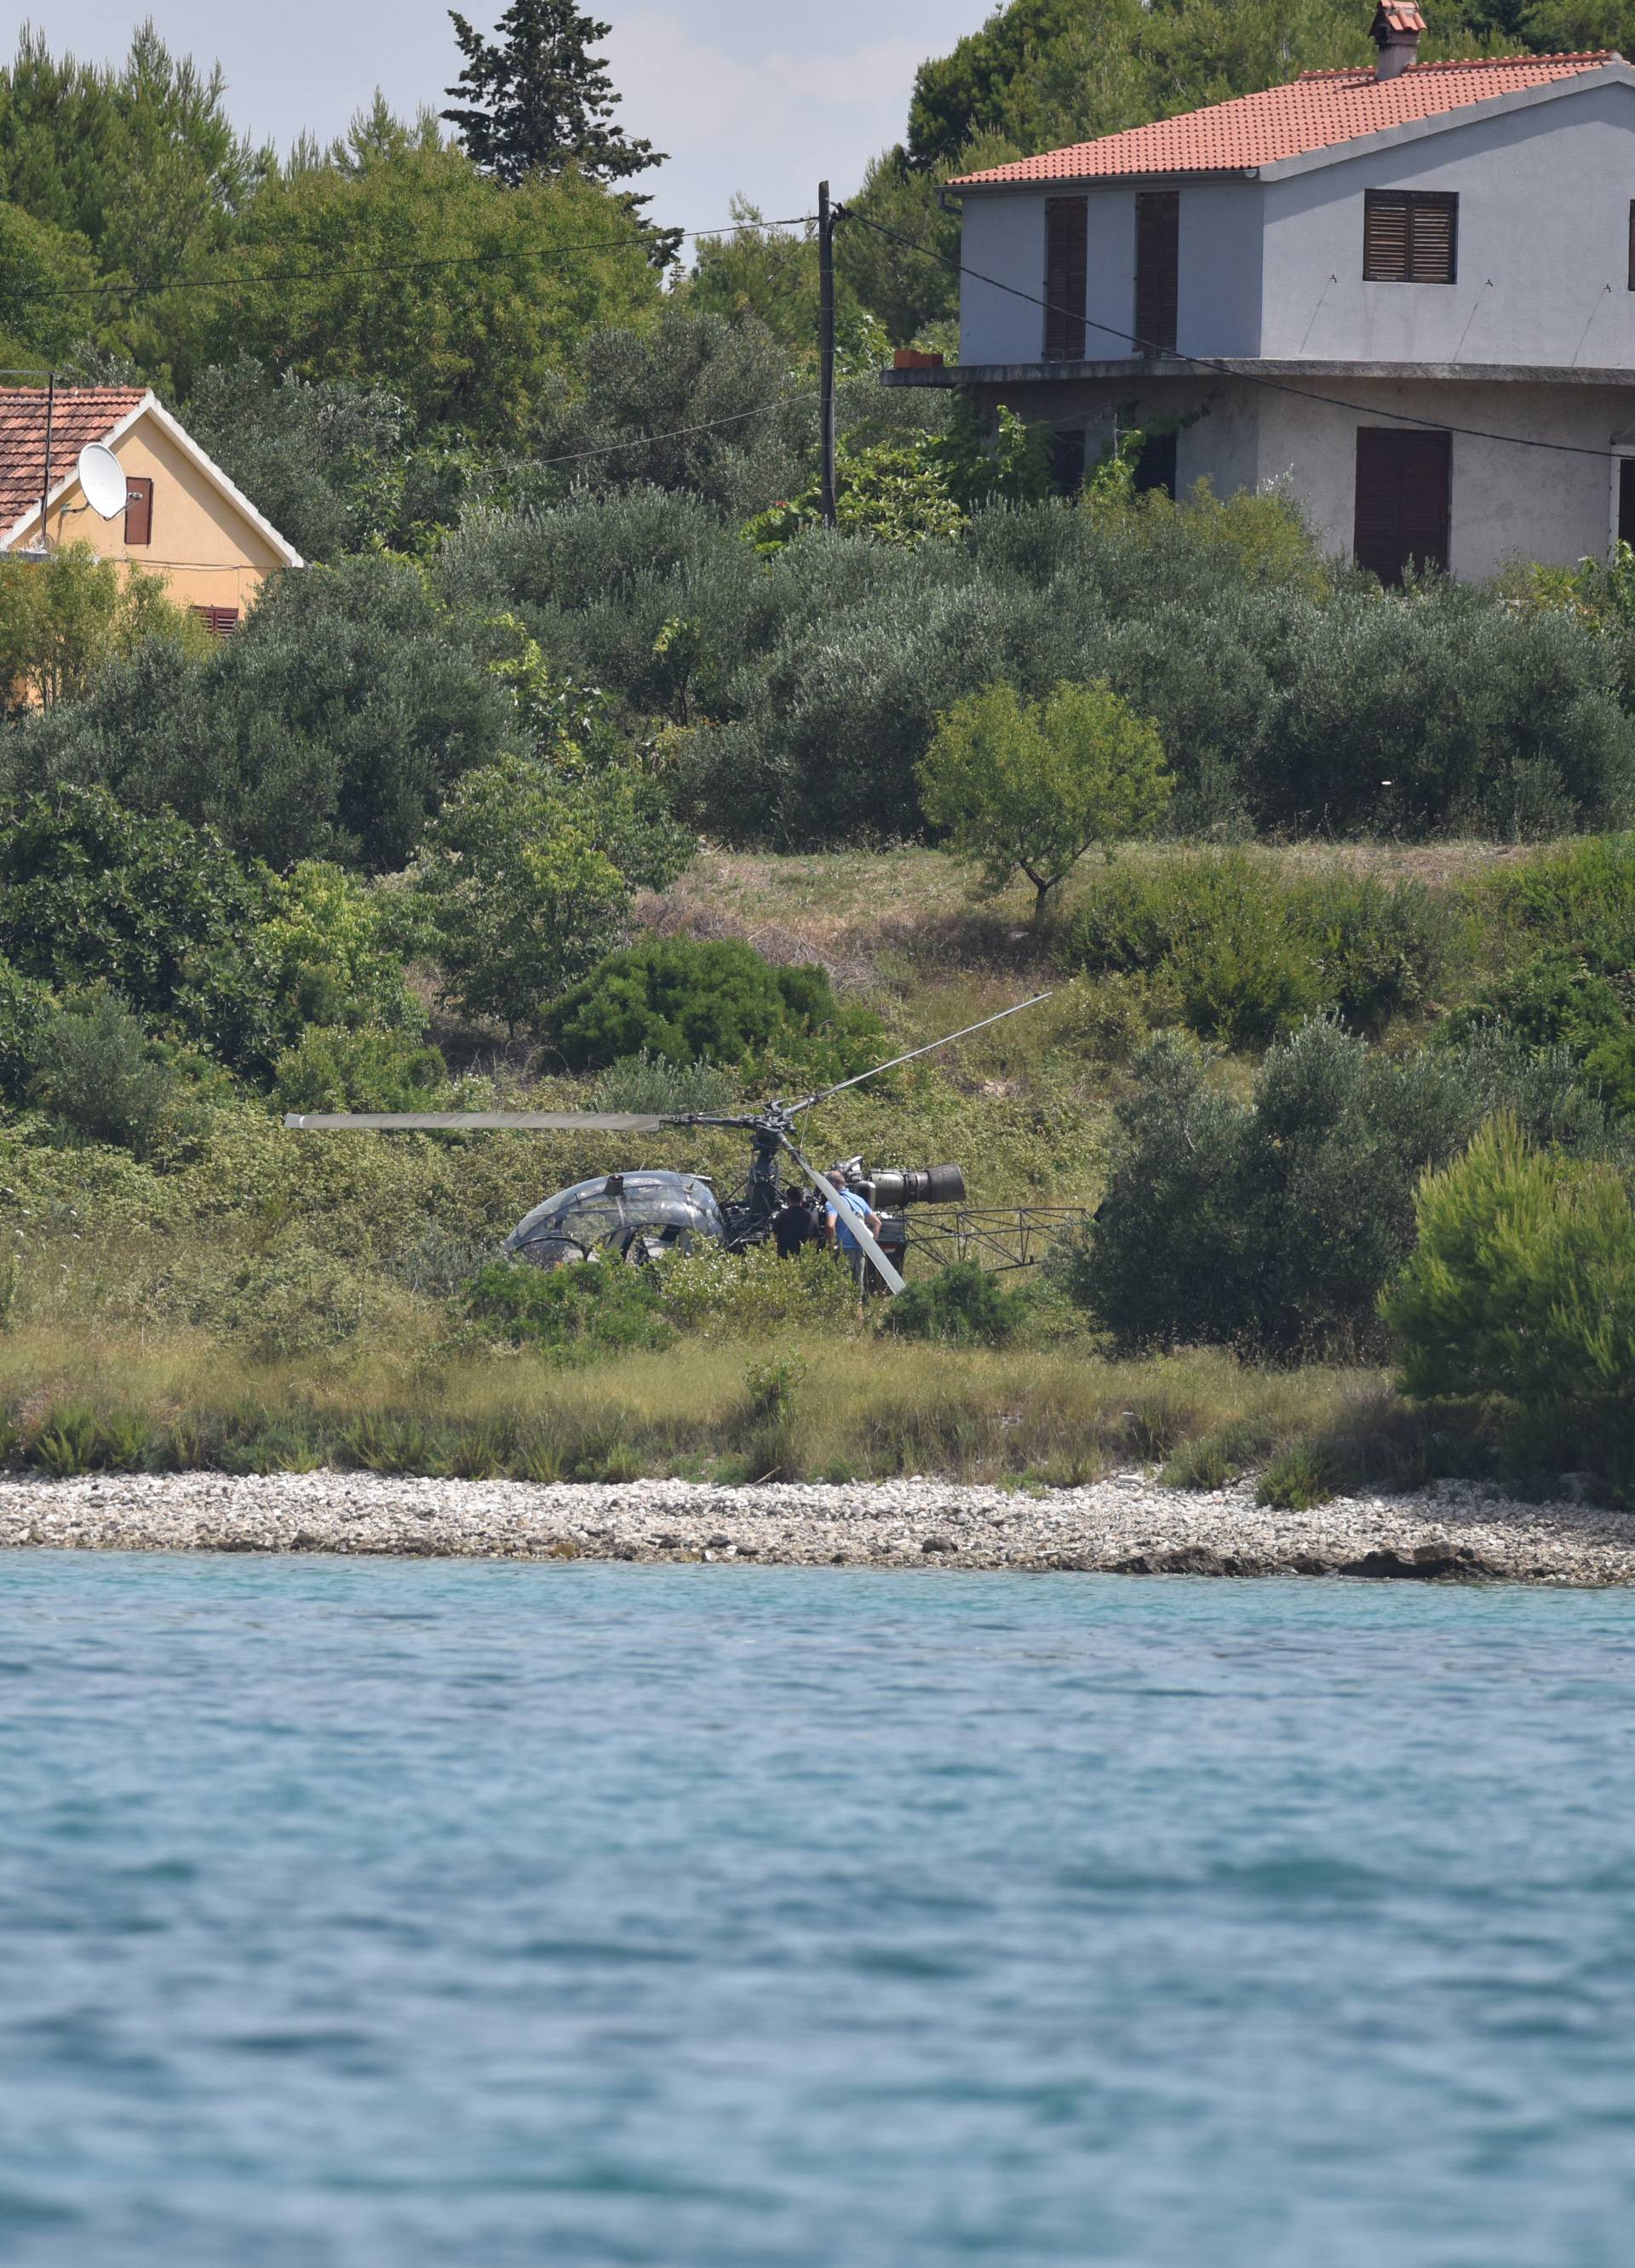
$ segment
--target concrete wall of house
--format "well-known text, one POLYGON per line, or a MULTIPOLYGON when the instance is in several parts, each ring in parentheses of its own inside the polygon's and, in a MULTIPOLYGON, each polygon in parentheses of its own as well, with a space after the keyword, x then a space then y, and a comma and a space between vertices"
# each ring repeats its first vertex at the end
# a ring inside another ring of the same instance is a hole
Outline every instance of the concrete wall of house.
POLYGON ((1630 212, 1635 191, 1635 86, 1616 84, 1581 87, 1521 109, 1484 117, 1264 185, 1263 356, 1341 359, 1626 367, 1635 362, 1635 295, 1629 287, 1630 212), (1459 195, 1457 280, 1452 286, 1363 281, 1364 191, 1382 187, 1453 192, 1459 195))
POLYGON ((976 388, 984 403, 1005 401, 1028 417, 1063 431, 1084 431, 1090 463, 1111 436, 1115 425, 1204 413, 1178 435, 1178 486, 1183 493, 1205 478, 1220 496, 1285 481, 1308 513, 1326 551, 1349 560, 1354 547, 1356 431, 1371 423, 1402 430, 1390 410, 1521 439, 1546 437, 1582 452, 1543 451, 1461 432, 1453 438, 1450 568, 1462 578, 1488 578, 1520 556, 1565 565, 1606 554, 1615 527, 1617 451, 1635 454, 1635 381, 1626 387, 1498 381, 1345 379, 1346 409, 1305 393, 1271 389, 1243 378, 1175 377, 1172 379, 1031 381, 976 388))
POLYGON ((1039 361, 1042 356, 1043 313, 1041 308, 976 278, 989 275, 1042 298, 1045 268, 1044 198, 1032 195, 979 195, 969 197, 963 209, 961 260, 977 275, 967 274, 961 278, 961 362, 967 364, 1039 361))
POLYGON ((1396 424, 1381 412, 1393 409, 1459 426, 1575 445, 1583 454, 1534 449, 1456 432, 1453 439, 1449 569, 1462 578, 1487 578, 1520 556, 1557 564, 1606 556, 1614 527, 1614 465, 1609 455, 1620 434, 1629 433, 1635 450, 1635 383, 1627 388, 1470 380, 1348 380, 1344 392, 1357 409, 1338 409, 1315 400, 1237 382, 1256 396, 1257 480, 1286 477, 1331 550, 1349 558, 1354 543, 1356 434, 1359 426, 1396 424))
POLYGON ((1058 431, 1085 433, 1086 466, 1092 466, 1110 446, 1116 432, 1147 422, 1197 416, 1177 434, 1177 487, 1184 494, 1200 479, 1207 479, 1222 497, 1255 485, 1259 478, 1259 430, 1255 390, 1238 381, 1203 375, 1188 377, 1038 380, 973 387, 979 401, 990 408, 1002 401, 1027 418, 1058 431))
POLYGON ((180 605, 247 609, 267 578, 282 563, 270 543, 150 417, 143 417, 114 446, 128 478, 146 477, 154 482, 151 542, 144 547, 126 544, 123 517, 104 521, 92 512, 68 509, 84 503, 76 483, 52 509, 48 530, 53 545, 85 541, 101 556, 119 560, 166 577, 170 596, 180 605))
MULTIPOLYGON (((1181 350, 1239 357, 1261 352, 1261 184, 1249 180, 1180 182, 1178 343, 1181 350)), ((1034 299, 1019 298, 966 276, 962 282, 961 361, 966 364, 1038 362, 1043 352, 1045 258, 1045 192, 968 192, 963 210, 962 259, 968 268, 1012 284, 1034 299)), ((1136 189, 1125 184, 1087 187, 1086 359, 1101 360, 1134 354, 1136 189)), ((1064 184, 1057 194, 1079 194, 1077 185, 1064 184)))

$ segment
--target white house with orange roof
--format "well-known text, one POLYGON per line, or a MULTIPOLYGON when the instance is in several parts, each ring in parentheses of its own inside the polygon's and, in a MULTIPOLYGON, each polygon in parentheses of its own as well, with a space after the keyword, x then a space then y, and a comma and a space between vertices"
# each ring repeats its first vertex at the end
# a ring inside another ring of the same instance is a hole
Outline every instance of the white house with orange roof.
POLYGON ((268 576, 304 563, 298 554, 148 389, 51 387, 0 390, 0 552, 30 556, 84 541, 99 554, 163 576, 175 601, 195 608, 212 629, 225 634, 236 628, 268 576), (108 519, 92 507, 81 487, 77 460, 87 444, 100 445, 114 456, 127 482, 122 506, 108 519))
POLYGON ((1144 429, 1139 481, 1177 492, 1206 477, 1220 493, 1287 479, 1331 546, 1395 582, 1411 559, 1480 578, 1518 556, 1570 563, 1635 536, 1635 70, 1616 53, 1420 63, 1423 17, 1412 0, 1384 0, 1374 16, 1375 69, 1307 73, 1293 84, 967 176, 948 185, 963 215, 960 364, 885 373, 893 386, 961 385, 1052 427, 1067 482, 1121 431, 1144 429))

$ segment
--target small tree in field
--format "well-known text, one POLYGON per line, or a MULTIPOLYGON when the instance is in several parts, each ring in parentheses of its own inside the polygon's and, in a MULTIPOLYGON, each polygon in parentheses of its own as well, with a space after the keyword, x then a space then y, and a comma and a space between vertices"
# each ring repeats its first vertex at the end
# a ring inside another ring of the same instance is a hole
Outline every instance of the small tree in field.
POLYGON ((1035 923, 1042 923, 1049 897, 1088 850, 1149 833, 1167 806, 1171 784, 1157 726, 1140 717, 1103 681, 1085 684, 1060 683, 1040 703, 1026 703, 1009 684, 993 684, 946 712, 917 773, 925 815, 948 834, 950 851, 981 868, 984 887, 997 893, 1019 870, 1035 886, 1035 923))
POLYGON ((615 943, 630 897, 637 887, 663 887, 684 867, 690 844, 671 820, 653 784, 637 774, 610 770, 590 779, 567 781, 535 757, 505 756, 464 777, 430 828, 415 869, 415 887, 442 968, 445 996, 470 1015, 498 1017, 513 1034, 519 1025, 535 1025, 545 1005, 586 974, 615 943))

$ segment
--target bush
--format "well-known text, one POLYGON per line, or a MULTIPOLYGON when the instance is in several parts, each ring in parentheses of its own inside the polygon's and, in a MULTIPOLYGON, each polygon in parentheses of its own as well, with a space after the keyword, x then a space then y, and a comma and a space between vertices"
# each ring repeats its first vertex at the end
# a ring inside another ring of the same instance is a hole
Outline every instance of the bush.
POLYGON ((498 1017, 510 1029, 538 1024, 547 1004, 581 977, 612 942, 626 904, 636 887, 663 887, 684 868, 693 846, 674 824, 655 783, 640 773, 613 770, 571 778, 536 758, 506 757, 464 779, 428 833, 414 885, 434 928, 446 996, 469 1014, 498 1017))
POLYGON ((268 585, 237 635, 198 659, 155 641, 102 671, 85 700, 63 703, 24 725, 7 751, 12 779, 23 789, 101 786, 152 819, 172 810, 196 826, 213 826, 233 849, 282 866, 292 858, 332 858, 374 871, 396 872, 411 858, 429 817, 458 777, 497 755, 512 725, 512 701, 476 649, 482 631, 438 604, 413 565, 371 555, 281 578, 268 585))
POLYGON ((661 1350, 672 1343, 674 1334, 660 1308, 660 1287, 656 1271, 608 1262, 586 1262, 543 1270, 523 1262, 492 1262, 480 1271, 468 1296, 468 1313, 482 1331, 515 1345, 530 1344, 549 1349, 562 1358, 637 1350, 661 1350))
POLYGON ((62 990, 105 982, 150 1026, 166 1026, 239 1068, 261 1068, 275 1051, 282 1021, 276 964, 259 932, 269 907, 268 879, 242 872, 219 837, 167 814, 147 818, 125 809, 104 789, 92 789, 32 798, 0 829, 0 949, 20 976, 62 990))
POLYGON ((140 1158, 152 1147, 176 1094, 176 1077, 132 1014, 110 991, 95 991, 84 1007, 63 1009, 42 1028, 37 1046, 32 1093, 43 1108, 81 1140, 127 1148, 140 1158))
POLYGON ((1035 924, 1042 922, 1049 897, 1094 843, 1110 844, 1152 832, 1167 803, 1171 784, 1157 729, 1136 715, 1104 681, 1086 685, 1058 683, 1040 703, 1024 703, 1009 684, 996 684, 955 705, 941 719, 918 774, 925 817, 947 832, 953 853, 979 867, 987 890, 998 892, 1020 871, 1034 886, 1035 924))
POLYGON ((279 998, 291 1031, 310 1025, 357 1027, 417 1038, 425 1028, 426 1010, 407 983, 395 936, 403 921, 401 894, 368 887, 334 864, 306 860, 269 884, 269 908, 259 938, 274 959, 279 998))
POLYGON ((41 1036, 56 1014, 58 1004, 49 986, 19 974, 10 961, 0 958, 0 1094, 13 1101, 23 1095, 34 1068, 41 1036))
POLYGON ((1351 1028, 1378 1032, 1393 1014, 1423 1007, 1448 964, 1456 916, 1423 887, 1330 873, 1289 883, 1262 860, 1236 851, 1120 866, 1100 880, 1067 923, 1060 950, 1066 965, 1087 973, 1142 975, 1175 997, 1185 1021, 1199 1036, 1237 1047, 1263 1044, 1319 1009, 1334 1010, 1351 1028))
POLYGON ((733 1111, 736 1100, 733 1082, 723 1071, 701 1058, 692 1064, 678 1064, 644 1049, 638 1054, 618 1060, 601 1072, 592 1092, 590 1108, 601 1113, 652 1113, 659 1115, 715 1114, 733 1111))
POLYGON ((305 1031, 297 1045, 279 1057, 274 1069, 272 1100, 277 1110, 304 1113, 340 1110, 388 1111, 436 1109, 445 1101, 448 1082, 445 1062, 436 1048, 421 1045, 401 1033, 313 1027, 305 1031))
POLYGON ((705 1062, 733 1065, 768 1052, 812 1064, 839 1078, 865 1065, 881 1027, 869 1012, 839 1007, 826 974, 817 967, 777 968, 744 943, 648 939, 605 958, 589 976, 553 1005, 547 1021, 548 1035, 572 1070, 595 1070, 643 1052, 680 1066, 705 1062))
POLYGON ((993 1275, 973 1261, 959 1261, 919 1283, 912 1283, 891 1302, 883 1327, 895 1336, 963 1344, 1004 1344, 1014 1337, 1024 1320, 1027 1303, 1025 1293, 1005 1290, 993 1275))
POLYGON ((1397 1062, 1377 1055, 1329 1020, 1315 1019, 1267 1056, 1250 1104, 1238 1104, 1210 1085, 1208 1055, 1174 1035, 1159 1039, 1138 1062, 1135 1092, 1120 1104, 1108 1190, 1094 1224, 1066 1264, 1069 1288, 1123 1344, 1138 1346, 1223 1342, 1285 1356, 1366 1353, 1379 1343, 1378 1295, 1412 1245, 1414 1189, 1422 1168, 1454 1155, 1484 1115, 1483 1084, 1455 1051, 1427 1049, 1397 1062))
POLYGON ((1502 1118, 1484 1130, 1460 1160, 1425 1178, 1418 1195, 1418 1246, 1382 1307, 1398 1350, 1403 1390, 1418 1397, 1499 1396, 1531 1433, 1553 1434, 1563 1450, 1626 1458, 1635 1439, 1635 1211, 1624 1179, 1611 1170, 1529 1151, 1514 1121, 1502 1118))

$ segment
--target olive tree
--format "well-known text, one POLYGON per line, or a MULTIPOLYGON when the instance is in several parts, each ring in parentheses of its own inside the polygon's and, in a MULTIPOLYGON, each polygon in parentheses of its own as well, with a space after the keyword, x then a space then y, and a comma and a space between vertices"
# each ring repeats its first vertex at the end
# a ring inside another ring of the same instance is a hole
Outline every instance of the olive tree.
POLYGON ((1027 703, 1010 684, 997 683, 955 704, 941 718, 917 773, 926 817, 946 833, 949 851, 980 868, 983 887, 997 893, 1020 871, 1035 888, 1035 921, 1042 924, 1049 897, 1088 850, 1149 833, 1166 808, 1171 784, 1157 726, 1137 714, 1103 680, 1086 684, 1060 682, 1041 702, 1027 703))

